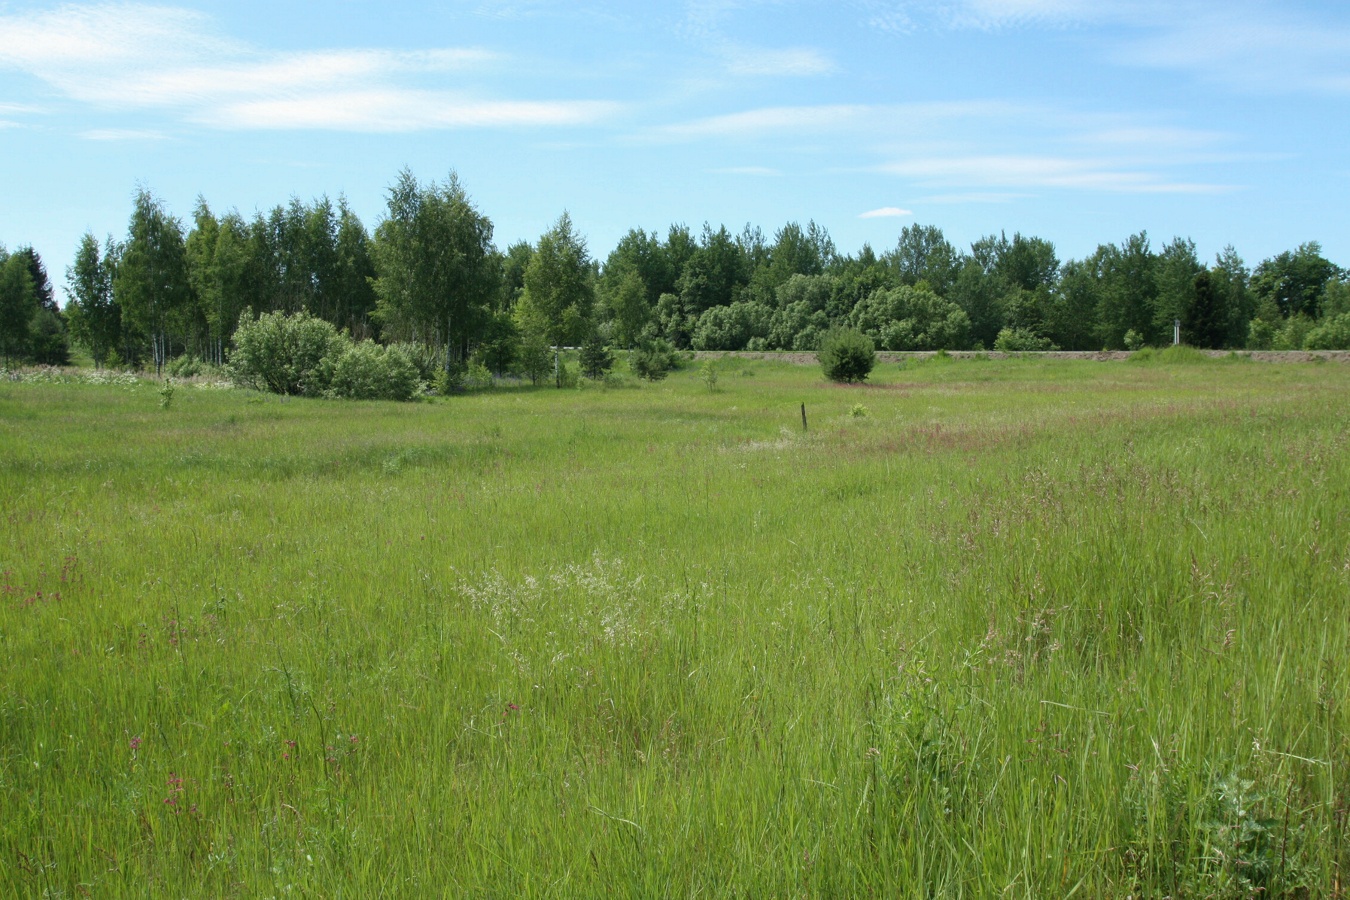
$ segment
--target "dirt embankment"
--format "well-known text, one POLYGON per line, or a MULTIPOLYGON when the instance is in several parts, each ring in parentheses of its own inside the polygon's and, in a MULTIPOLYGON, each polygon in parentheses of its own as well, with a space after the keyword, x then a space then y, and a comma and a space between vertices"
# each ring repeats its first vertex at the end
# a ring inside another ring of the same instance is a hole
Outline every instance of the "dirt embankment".
MULTIPOLYGON (((1130 351, 1058 351, 1010 353, 998 351, 949 351, 951 357, 961 359, 980 357, 991 359, 1022 358, 1104 361, 1126 360, 1132 355, 1130 351)), ((1350 350, 1330 351, 1232 351, 1232 355, 1260 362, 1309 362, 1317 359, 1350 364, 1350 350)), ((813 365, 818 362, 814 352, 778 351, 699 351, 694 354, 697 359, 735 358, 777 361, 802 365, 813 365)), ((909 359, 921 360, 934 356, 936 351, 878 351, 878 362, 896 363, 909 359)), ((1207 350, 1199 352, 1216 359, 1228 357, 1231 351, 1207 350)))

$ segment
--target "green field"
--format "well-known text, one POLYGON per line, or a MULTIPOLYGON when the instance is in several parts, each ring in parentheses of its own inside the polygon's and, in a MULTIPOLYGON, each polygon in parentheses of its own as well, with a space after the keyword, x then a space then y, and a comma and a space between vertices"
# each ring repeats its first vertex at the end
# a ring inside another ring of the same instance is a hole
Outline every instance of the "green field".
POLYGON ((0 384, 0 896, 137 896, 1334 897, 1350 891, 1350 365, 1168 360, 1145 363, 971 359, 883 365, 865 388, 829 385, 814 367, 725 359, 714 392, 689 368, 662 383, 563 390, 515 388, 409 404, 295 400, 182 385, 163 409, 158 384, 0 384))

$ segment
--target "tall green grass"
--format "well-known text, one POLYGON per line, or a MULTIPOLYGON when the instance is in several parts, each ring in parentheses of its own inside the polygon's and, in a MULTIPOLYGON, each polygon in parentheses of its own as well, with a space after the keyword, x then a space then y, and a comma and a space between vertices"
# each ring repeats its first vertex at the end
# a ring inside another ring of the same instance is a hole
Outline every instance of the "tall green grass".
POLYGON ((1338 896, 1350 865, 1347 710, 1350 693, 1350 475, 1344 403, 1350 372, 1338 366, 943 360, 880 368, 867 388, 833 387, 811 368, 735 360, 712 390, 691 370, 639 389, 507 390, 412 405, 304 401, 182 387, 164 410, 155 385, 0 384, 0 894, 23 896, 471 896, 1338 896))

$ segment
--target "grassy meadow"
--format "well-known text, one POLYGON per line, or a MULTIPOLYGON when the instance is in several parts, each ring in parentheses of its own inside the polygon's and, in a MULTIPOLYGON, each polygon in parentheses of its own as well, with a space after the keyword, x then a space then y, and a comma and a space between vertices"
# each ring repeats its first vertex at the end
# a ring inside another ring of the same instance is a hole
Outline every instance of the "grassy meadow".
POLYGON ((959 359, 882 365, 866 387, 832 386, 811 366, 723 359, 714 392, 691 367, 662 383, 560 390, 514 388, 409 404, 309 401, 180 385, 165 409, 156 383, 0 385, 0 897, 648 896, 653 897, 1344 897, 1350 890, 1350 365, 1270 364, 1158 355, 1146 363, 959 359))

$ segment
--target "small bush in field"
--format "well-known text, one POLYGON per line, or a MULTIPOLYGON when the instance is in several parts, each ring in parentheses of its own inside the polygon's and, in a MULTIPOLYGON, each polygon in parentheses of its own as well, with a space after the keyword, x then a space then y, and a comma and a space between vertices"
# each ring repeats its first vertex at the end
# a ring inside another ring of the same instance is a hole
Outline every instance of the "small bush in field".
POLYGON ((876 364, 875 346, 870 338, 855 329, 841 329, 826 334, 822 341, 817 357, 826 376, 832 381, 846 383, 864 382, 876 364))
POLYGON ((610 349, 605 343, 602 336, 596 330, 581 347, 579 358, 579 363, 581 374, 590 379, 602 379, 614 366, 614 355, 610 349))
POLYGON ((719 379, 719 375, 716 363, 712 360, 706 360, 700 368, 700 377, 703 382, 710 392, 716 392, 719 379))
POLYGON ((668 342, 660 338, 643 342, 630 356, 630 367, 636 375, 650 381, 657 381, 665 378, 678 364, 676 352, 668 342))

